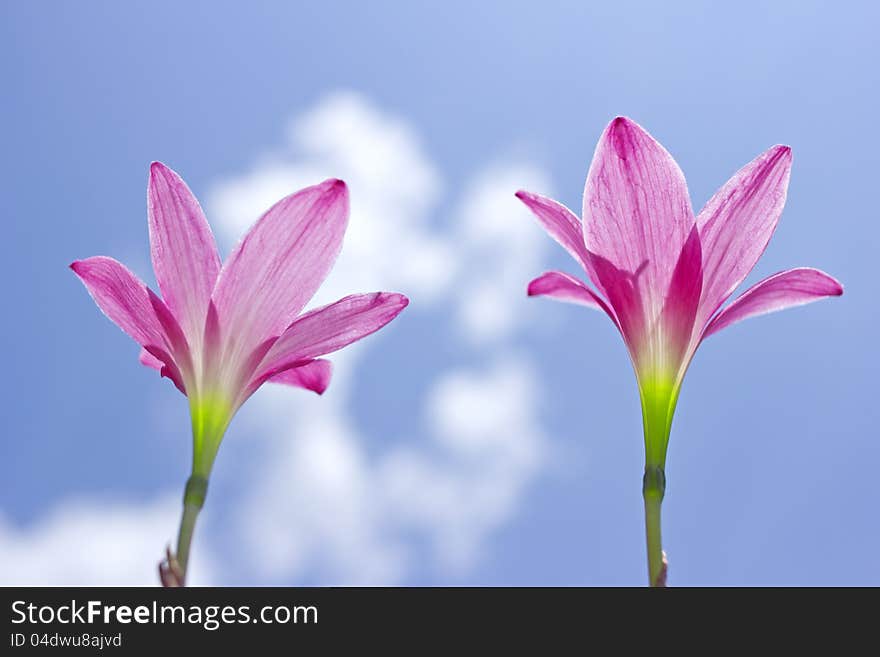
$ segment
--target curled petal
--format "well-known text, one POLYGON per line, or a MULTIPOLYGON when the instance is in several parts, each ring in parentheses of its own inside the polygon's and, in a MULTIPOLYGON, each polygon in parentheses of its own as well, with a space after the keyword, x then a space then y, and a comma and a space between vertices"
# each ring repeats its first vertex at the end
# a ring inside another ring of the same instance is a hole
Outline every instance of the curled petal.
POLYGON ((775 274, 755 284, 714 317, 707 327, 704 338, 743 319, 809 303, 825 297, 842 295, 843 287, 839 282, 829 275, 819 270, 810 268, 797 268, 775 274))
POLYGON ((282 371, 270 377, 268 381, 274 383, 279 383, 310 390, 320 395, 324 393, 330 382, 332 371, 332 364, 328 360, 316 359, 299 366, 282 371))
POLYGON ((204 329, 206 311, 220 268, 220 259, 212 232, 197 200, 179 175, 161 163, 155 162, 151 165, 148 187, 148 213, 151 254, 155 275, 165 303, 177 319, 192 346, 197 345, 204 329))
POLYGON ((348 194, 344 182, 334 179, 300 191, 278 202, 261 217, 235 248, 223 267, 212 296, 226 344, 230 346, 234 357, 243 357, 266 339, 279 336, 299 313, 327 275, 341 247, 349 213, 348 194))
POLYGON ((786 198, 792 159, 790 147, 774 146, 740 169, 710 200, 697 216, 697 223, 702 243, 704 282, 699 321, 706 322, 742 282, 754 266, 765 249, 781 215, 786 198))
POLYGON ((142 347, 139 357, 139 362, 146 367, 160 371, 164 365, 163 362, 152 354, 146 349, 142 347))
POLYGON ((159 355, 155 355, 145 348, 142 348, 139 357, 139 362, 145 366, 158 371, 162 377, 169 378, 179 391, 186 395, 186 391, 182 376, 173 359, 170 355, 154 347, 151 348, 159 355))
POLYGON ((604 311, 616 324, 616 319, 611 310, 602 298, 581 281, 574 277, 565 273, 557 271, 549 271, 531 281, 528 286, 528 296, 547 296, 557 300, 582 305, 604 311))

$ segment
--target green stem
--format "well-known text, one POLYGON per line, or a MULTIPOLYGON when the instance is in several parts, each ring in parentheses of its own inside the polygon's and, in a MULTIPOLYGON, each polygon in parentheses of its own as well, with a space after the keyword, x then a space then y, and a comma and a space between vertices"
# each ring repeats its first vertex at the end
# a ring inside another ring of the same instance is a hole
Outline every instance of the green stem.
POLYGON ((661 506, 665 491, 665 474, 663 468, 659 466, 646 466, 643 481, 643 493, 645 509, 645 519, 649 580, 650 586, 665 586, 665 567, 661 534, 661 506))
POLYGON ((206 478, 193 474, 188 480, 185 489, 183 511, 178 537, 176 559, 183 580, 185 581, 190 550, 196 521, 205 499, 208 482, 206 478))

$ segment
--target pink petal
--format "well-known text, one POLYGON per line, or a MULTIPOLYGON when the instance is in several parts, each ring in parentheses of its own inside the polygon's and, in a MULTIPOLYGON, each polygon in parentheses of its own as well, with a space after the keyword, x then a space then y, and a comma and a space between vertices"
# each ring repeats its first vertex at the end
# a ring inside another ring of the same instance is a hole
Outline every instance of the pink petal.
POLYGON ((162 354, 164 361, 151 353, 146 348, 142 348, 139 357, 139 361, 145 366, 158 371, 162 377, 168 378, 172 381, 179 391, 186 395, 186 391, 182 376, 171 356, 156 349, 157 354, 162 354))
POLYGON ((557 300, 578 304, 604 311, 616 322, 613 312, 602 299, 585 284, 576 278, 565 273, 557 271, 549 271, 531 281, 528 286, 528 296, 548 296, 557 300))
POLYGON ((697 217, 703 253, 704 286, 699 320, 701 324, 707 321, 750 272, 765 249, 783 210, 788 186, 792 157, 788 146, 774 146, 738 171, 710 200, 697 217))
POLYGON ((176 346, 167 334, 168 324, 174 321, 164 303, 126 267, 114 259, 102 255, 71 263, 70 267, 79 277, 102 312, 132 338, 144 347, 153 346, 172 349, 176 346))
POLYGON ((714 317, 707 327, 704 338, 732 324, 747 318, 809 303, 828 296, 840 296, 843 292, 843 287, 837 280, 820 270, 809 268, 798 268, 777 273, 761 281, 750 288, 714 317))
POLYGON ((664 348, 656 350, 655 363, 661 371, 674 371, 689 362, 688 353, 690 347, 696 348, 699 340, 699 329, 695 330, 695 321, 700 305, 702 286, 702 260, 701 241, 695 224, 688 239, 683 247, 674 271, 658 324, 655 328, 659 333, 655 337, 658 344, 662 340, 664 348))
POLYGON ((259 219, 233 251, 220 273, 212 297, 216 307, 224 342, 231 347, 235 357, 242 358, 267 339, 279 336, 287 327, 313 295, 328 273, 341 247, 349 212, 348 193, 343 181, 333 179, 293 194, 278 202, 259 219))
POLYGON ((154 161, 151 165, 148 187, 148 214, 152 261, 157 281, 165 303, 177 319, 192 345, 198 344, 203 332, 207 308, 220 268, 220 260, 212 232, 197 200, 179 175, 161 163, 154 161))
POLYGON ((316 359, 299 366, 281 372, 270 377, 269 382, 285 384, 310 390, 320 395, 324 393, 329 384, 332 372, 332 364, 328 360, 316 359))
POLYGON ((521 190, 515 194, 535 215, 548 233, 580 263, 583 267, 589 271, 588 266, 589 258, 585 247, 581 221, 572 211, 565 206, 551 199, 521 190))
POLYGON ((189 356, 183 335, 173 316, 160 298, 151 291, 131 272, 119 262, 109 257, 97 256, 72 263, 70 267, 81 280, 102 312, 150 353, 154 359, 161 362, 164 375, 169 376, 179 388, 184 389, 180 369, 189 367, 189 356))
POLYGON ((655 321, 660 313, 682 250, 694 224, 694 219, 683 174, 669 153, 642 128, 627 118, 618 117, 609 124, 599 141, 588 175, 584 194, 583 223, 586 249, 590 253, 597 287, 606 294, 623 326, 644 326, 655 321), (643 316, 625 320, 624 315, 636 312, 643 316))
POLYGON ((573 256, 581 265, 594 285, 598 288, 601 293, 607 294, 602 282, 597 274, 595 256, 587 251, 585 246, 581 220, 567 207, 551 199, 520 190, 515 195, 526 204, 549 234, 573 256))
POLYGON ((267 353, 254 380, 259 382, 301 361, 306 361, 337 350, 367 336, 380 329, 397 316, 408 304, 408 299, 400 294, 380 292, 379 293, 352 295, 326 306, 310 311, 291 324, 267 353))
POLYGON ((141 364, 147 367, 160 371, 164 365, 163 361, 153 356, 147 349, 142 348, 138 358, 141 364))

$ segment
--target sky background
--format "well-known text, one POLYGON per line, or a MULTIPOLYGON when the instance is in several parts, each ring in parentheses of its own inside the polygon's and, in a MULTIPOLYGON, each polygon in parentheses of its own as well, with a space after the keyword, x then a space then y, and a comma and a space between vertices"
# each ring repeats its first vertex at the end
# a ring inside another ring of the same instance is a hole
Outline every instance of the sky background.
POLYGON ((845 296, 738 324, 702 344, 685 381, 670 443, 663 525, 671 585, 880 585, 880 525, 876 509, 878 441, 877 262, 880 234, 876 204, 880 44, 875 33, 880 14, 875 3, 560 3, 189 3, 5 2, 0 7, 0 49, 4 258, 2 455, 0 459, 0 584, 152 584, 163 548, 175 536, 191 450, 187 406, 173 385, 137 363, 138 347, 102 316, 67 266, 73 259, 112 254, 154 286, 147 241, 145 191, 149 161, 161 160, 179 171, 202 201, 224 254, 261 211, 283 195, 331 176, 347 179, 353 214, 341 257, 315 304, 355 292, 395 290, 411 296, 411 306, 388 328, 334 357, 335 377, 325 396, 267 385, 237 415, 220 451, 193 548, 193 584, 640 585, 646 581, 641 488, 643 445, 636 383, 621 340, 606 317, 587 309, 524 296, 527 280, 549 268, 578 269, 512 197, 519 187, 545 193, 577 209, 598 134, 615 114, 630 115, 665 145, 683 168, 696 209, 739 167, 776 142, 793 146, 794 166, 787 205, 777 232, 747 284, 786 267, 817 266, 844 282, 845 296))

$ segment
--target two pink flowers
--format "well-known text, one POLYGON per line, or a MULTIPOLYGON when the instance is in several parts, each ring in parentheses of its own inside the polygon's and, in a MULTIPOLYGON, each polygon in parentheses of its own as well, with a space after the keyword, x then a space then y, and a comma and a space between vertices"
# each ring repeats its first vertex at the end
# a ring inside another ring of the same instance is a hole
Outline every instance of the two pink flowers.
MULTIPOLYGON (((645 501, 651 583, 663 583, 659 533, 659 506, 663 496, 666 446, 683 376, 702 339, 744 318, 843 293, 839 282, 816 269, 793 269, 773 275, 750 288, 726 308, 721 307, 751 271, 772 235, 785 201, 791 163, 790 148, 774 146, 738 171, 695 216, 683 175, 672 157, 645 131, 629 119, 617 118, 603 131, 587 177, 582 218, 555 201, 527 192, 517 193, 553 237, 574 257, 591 285, 562 272, 548 272, 529 283, 527 292, 585 305, 605 312, 621 333, 631 357, 641 393, 646 448, 645 501)), ((329 180, 282 199, 263 214, 222 264, 211 231, 198 202, 178 175, 160 163, 151 165, 148 190, 148 216, 152 260, 161 298, 116 260, 100 256, 71 264, 102 311, 142 347, 141 362, 169 378, 189 399, 195 460, 184 503, 200 509, 217 448, 234 413, 264 382, 272 381, 323 392, 330 379, 330 362, 320 358, 370 334, 394 319, 409 302, 403 295, 385 292, 352 295, 330 305, 300 314, 330 270, 342 244, 349 213, 348 190, 340 180, 329 180)), ((184 556, 176 574, 182 583, 189 538, 181 527, 184 556)))

